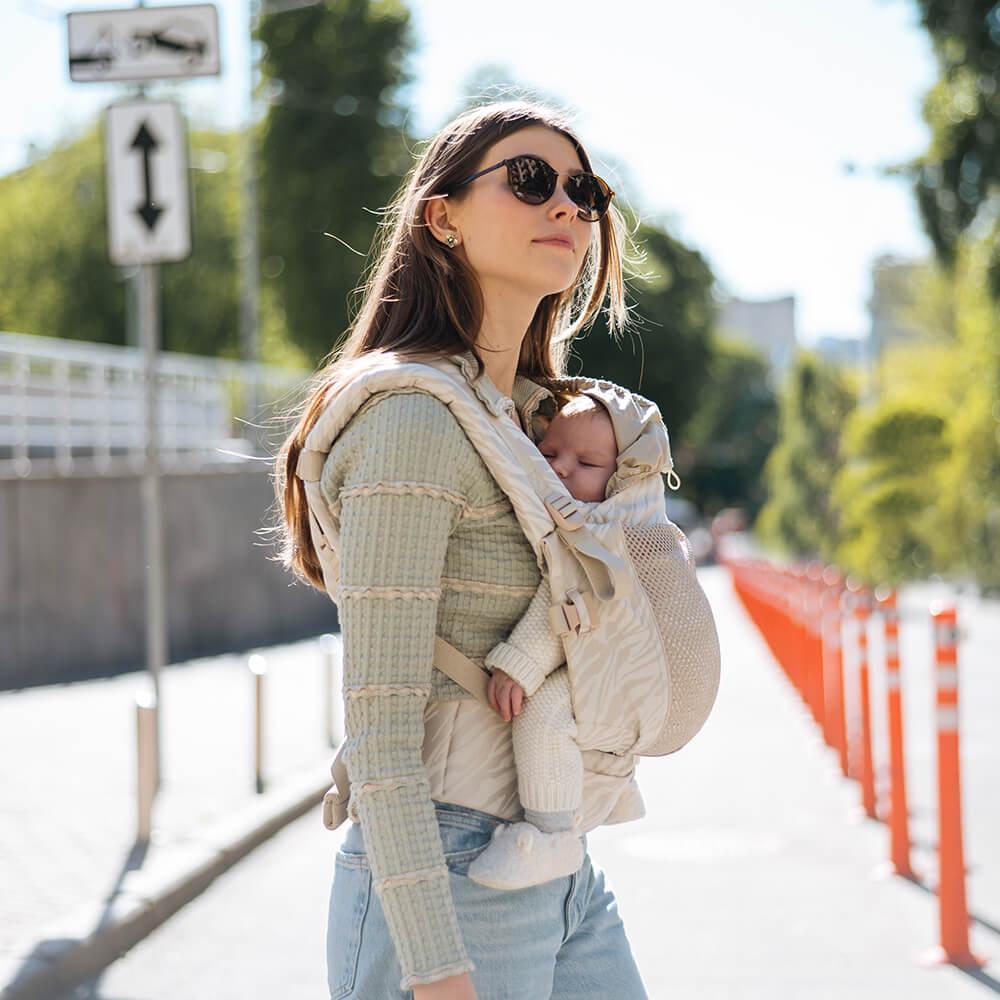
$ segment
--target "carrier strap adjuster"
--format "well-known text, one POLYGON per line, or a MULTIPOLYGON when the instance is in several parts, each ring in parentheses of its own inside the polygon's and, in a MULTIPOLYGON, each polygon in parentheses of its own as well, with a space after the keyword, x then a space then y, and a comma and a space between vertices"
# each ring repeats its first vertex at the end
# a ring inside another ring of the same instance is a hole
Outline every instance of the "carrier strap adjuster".
POLYGON ((586 524, 586 518, 583 512, 576 504, 572 498, 558 493, 553 493, 545 498, 544 504, 557 527, 571 531, 581 528, 586 524))
POLYGON ((569 601, 554 605, 549 610, 549 621, 554 632, 560 636, 573 632, 579 634, 587 633, 595 628, 597 608, 592 595, 573 588, 565 593, 569 601))

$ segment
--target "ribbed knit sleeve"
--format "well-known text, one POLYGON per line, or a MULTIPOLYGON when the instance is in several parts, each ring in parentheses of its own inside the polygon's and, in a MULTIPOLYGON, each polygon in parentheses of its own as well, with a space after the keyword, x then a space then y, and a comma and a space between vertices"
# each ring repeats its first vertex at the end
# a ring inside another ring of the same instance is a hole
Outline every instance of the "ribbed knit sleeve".
POLYGON ((344 759, 351 784, 351 811, 361 825, 373 878, 402 970, 401 990, 474 969, 458 927, 442 846, 422 758, 424 708, 431 690, 433 651, 446 550, 467 501, 465 488, 478 457, 447 405, 426 392, 378 393, 351 421, 334 444, 323 473, 323 489, 341 517, 340 583, 337 598, 343 640, 346 747, 344 759))
POLYGON ((497 644, 486 656, 484 664, 491 671, 496 668, 503 670, 521 686, 527 696, 533 695, 551 672, 565 662, 565 651, 562 641, 552 630, 549 620, 549 610, 553 602, 548 579, 544 576, 528 608, 513 629, 508 639, 497 644))

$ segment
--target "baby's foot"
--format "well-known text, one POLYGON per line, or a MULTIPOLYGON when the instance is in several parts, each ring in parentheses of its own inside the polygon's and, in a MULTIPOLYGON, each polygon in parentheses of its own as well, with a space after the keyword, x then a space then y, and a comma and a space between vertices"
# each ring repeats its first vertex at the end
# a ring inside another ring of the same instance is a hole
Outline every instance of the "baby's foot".
POLYGON ((510 890, 528 887, 571 874, 579 869, 583 861, 584 849, 580 835, 569 830, 547 834, 526 821, 495 827, 489 846, 470 864, 468 875, 471 880, 490 888, 510 890))

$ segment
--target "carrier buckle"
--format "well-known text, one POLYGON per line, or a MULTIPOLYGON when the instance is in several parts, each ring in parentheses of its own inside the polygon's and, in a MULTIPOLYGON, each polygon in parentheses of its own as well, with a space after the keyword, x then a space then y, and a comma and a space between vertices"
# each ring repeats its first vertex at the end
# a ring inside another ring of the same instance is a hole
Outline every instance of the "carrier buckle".
POLYGON ((567 592, 568 601, 550 608, 550 620, 555 632, 561 636, 571 632, 582 634, 592 631, 594 627, 586 597, 574 588, 567 592))
POLYGON ((575 503, 572 498, 556 493, 552 493, 544 499, 544 504, 556 525, 565 530, 574 531, 586 525, 586 519, 582 511, 575 503))

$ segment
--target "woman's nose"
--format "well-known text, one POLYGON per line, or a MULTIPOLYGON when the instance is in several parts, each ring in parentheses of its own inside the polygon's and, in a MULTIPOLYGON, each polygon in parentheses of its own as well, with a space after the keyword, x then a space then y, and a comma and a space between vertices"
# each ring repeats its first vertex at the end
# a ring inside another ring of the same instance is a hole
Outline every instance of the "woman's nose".
POLYGON ((557 219, 574 218, 578 212, 578 208, 567 193, 561 177, 557 182, 556 189, 551 197, 548 210, 550 218, 557 219))

